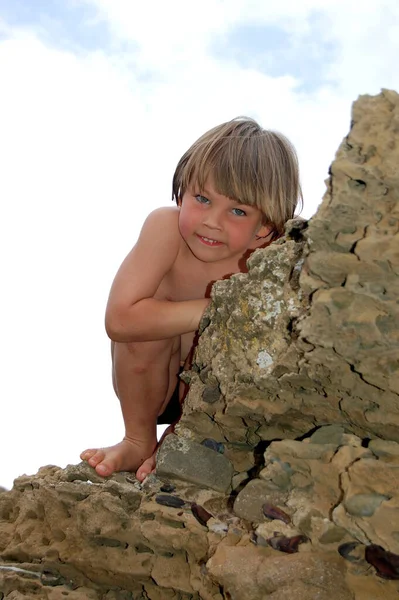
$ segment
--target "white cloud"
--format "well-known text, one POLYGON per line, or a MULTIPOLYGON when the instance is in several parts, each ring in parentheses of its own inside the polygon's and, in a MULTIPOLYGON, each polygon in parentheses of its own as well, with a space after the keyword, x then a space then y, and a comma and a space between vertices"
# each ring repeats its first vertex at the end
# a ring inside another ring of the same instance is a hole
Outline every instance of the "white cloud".
POLYGON ((90 0, 111 28, 114 43, 100 52, 82 52, 78 55, 45 45, 33 28, 22 30, 1 26, 7 39, 0 40, 0 77, 2 84, 0 120, 0 147, 2 216, 0 241, 2 260, 1 365, 3 373, 0 385, 3 400, 1 456, 13 456, 0 472, 0 483, 10 485, 12 477, 24 471, 35 471, 41 464, 74 462, 85 445, 113 443, 121 434, 119 408, 111 387, 108 343, 101 323, 110 282, 121 260, 135 240, 145 215, 158 205, 169 204, 173 169, 182 152, 204 131, 219 122, 244 113, 256 117, 264 126, 283 131, 296 144, 300 157, 308 217, 315 210, 324 190, 323 180, 337 146, 349 127, 351 101, 360 93, 377 93, 381 86, 399 87, 396 63, 399 36, 395 32, 396 5, 387 2, 383 13, 376 5, 364 1, 358 13, 354 1, 252 2, 228 2, 206 0, 194 15, 181 0, 156 5, 125 0, 90 0), (304 93, 295 77, 274 77, 238 66, 227 57, 214 57, 210 51, 211 41, 238 23, 263 22, 286 27, 299 39, 309 31, 313 10, 321 10, 332 28, 324 34, 338 46, 337 63, 324 66, 335 83, 304 93))
MULTIPOLYGON (((194 14, 184 0, 171 0, 167 3, 143 4, 139 9, 137 3, 124 0, 85 0, 85 3, 96 7, 116 37, 135 42, 138 46, 138 56, 146 66, 151 65, 158 71, 167 70, 177 74, 182 64, 195 64, 206 54, 210 41, 224 35, 230 29, 242 24, 271 25, 283 28, 299 41, 306 36, 316 36, 336 44, 339 55, 335 64, 326 66, 326 70, 330 71, 340 88, 339 93, 351 98, 358 93, 377 93, 381 86, 397 86, 398 75, 396 65, 399 47, 399 6, 395 0, 387 0, 377 3, 372 0, 364 0, 360 6, 357 0, 286 0, 275 3, 268 3, 257 0, 231 0, 228 5, 222 0, 205 0, 194 14), (322 17, 319 24, 324 30, 314 31, 314 16, 322 17)), ((298 63, 302 59, 298 53, 298 63)))

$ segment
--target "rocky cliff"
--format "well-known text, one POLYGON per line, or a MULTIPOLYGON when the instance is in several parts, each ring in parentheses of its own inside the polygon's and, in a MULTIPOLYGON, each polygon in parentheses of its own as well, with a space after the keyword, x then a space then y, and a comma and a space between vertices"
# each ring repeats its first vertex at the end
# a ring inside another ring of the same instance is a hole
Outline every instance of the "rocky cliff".
POLYGON ((157 472, 140 485, 131 474, 122 473, 102 481, 89 466, 45 467, 35 476, 17 478, 12 491, 0 493, 0 597, 9 599, 178 600, 287 600, 383 600, 397 599, 399 588, 399 94, 385 90, 377 97, 363 96, 354 104, 351 130, 342 143, 330 171, 325 197, 315 217, 308 223, 298 220, 289 223, 285 238, 250 257, 248 274, 240 274, 214 285, 210 308, 201 325, 201 335, 192 371, 184 375, 191 383, 177 435, 169 436, 159 452, 157 472))

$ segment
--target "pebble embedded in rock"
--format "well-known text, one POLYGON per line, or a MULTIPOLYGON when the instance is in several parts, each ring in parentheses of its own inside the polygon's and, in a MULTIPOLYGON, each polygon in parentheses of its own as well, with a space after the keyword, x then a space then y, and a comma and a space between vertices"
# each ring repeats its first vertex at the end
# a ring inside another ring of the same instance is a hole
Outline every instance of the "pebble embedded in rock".
POLYGON ((225 453, 224 452, 224 447, 223 443, 217 441, 211 438, 207 438, 202 441, 201 444, 202 445, 221 454, 225 453))
POLYGON ((389 497, 378 493, 372 493, 364 494, 360 493, 345 499, 344 504, 346 511, 353 516, 364 517, 371 517, 382 502, 389 500, 389 497))
POLYGON ((342 443, 342 438, 345 433, 345 429, 339 425, 327 425, 319 428, 313 433, 309 439, 310 444, 334 444, 338 446, 342 443))
POLYGON ((219 386, 214 386, 216 387, 205 387, 205 388, 202 394, 202 399, 207 403, 212 404, 218 401, 221 395, 219 386))
POLYGON ((262 507, 263 513, 268 519, 274 520, 280 520, 286 524, 290 524, 291 520, 290 516, 278 507, 272 504, 268 503, 264 503, 262 507))
POLYGON ((386 579, 392 579, 396 580, 399 579, 399 555, 393 553, 386 550, 380 546, 375 544, 371 544, 366 547, 365 554, 366 561, 375 568, 379 577, 386 579))
POLYGON ((170 494, 174 492, 176 488, 175 487, 173 484, 166 482, 168 483, 163 484, 161 488, 160 489, 161 492, 168 493, 170 494))
POLYGON ((66 582, 65 578, 61 576, 61 575, 57 573, 53 573, 49 571, 43 571, 40 578, 41 583, 45 586, 49 586, 53 587, 65 584, 66 582))
POLYGON ((262 547, 266 547, 270 545, 267 539, 266 539, 260 535, 254 532, 252 532, 250 536, 250 541, 256 545, 262 547))
POLYGON ((360 546, 365 547, 359 542, 353 541, 351 542, 343 543, 338 547, 338 551, 341 556, 348 561, 353 563, 357 563, 361 562, 364 558, 364 552, 358 547, 360 546))
POLYGON ((268 481, 257 479, 251 479, 238 494, 234 502, 233 509, 235 515, 242 519, 252 522, 260 523, 265 521, 265 516, 262 508, 264 503, 264 499, 268 498, 273 505, 284 504, 286 496, 278 490, 273 489, 273 484, 268 481))
POLYGON ((184 500, 177 496, 168 495, 164 494, 159 494, 161 495, 157 495, 155 499, 158 504, 170 507, 176 508, 180 508, 185 505, 185 501, 184 500))
POLYGON ((267 541, 272 548, 286 553, 294 553, 298 552, 298 548, 300 544, 308 541, 307 537, 303 535, 298 535, 289 538, 285 536, 276 536, 268 539, 267 541))
POLYGON ((212 516, 208 511, 201 506, 195 503, 192 503, 191 508, 192 513, 196 519, 201 525, 206 526, 207 526, 207 523, 212 516))

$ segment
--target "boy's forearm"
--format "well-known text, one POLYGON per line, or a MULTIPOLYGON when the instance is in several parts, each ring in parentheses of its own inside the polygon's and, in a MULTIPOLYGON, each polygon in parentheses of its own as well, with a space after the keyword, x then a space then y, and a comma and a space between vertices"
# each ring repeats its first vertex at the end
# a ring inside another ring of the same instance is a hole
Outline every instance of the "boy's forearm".
POLYGON ((106 328, 108 336, 115 342, 132 342, 151 341, 171 338, 183 334, 196 331, 203 313, 210 302, 210 299, 202 299, 177 302, 148 298, 139 301, 127 310, 121 311, 107 309, 106 320, 106 328))

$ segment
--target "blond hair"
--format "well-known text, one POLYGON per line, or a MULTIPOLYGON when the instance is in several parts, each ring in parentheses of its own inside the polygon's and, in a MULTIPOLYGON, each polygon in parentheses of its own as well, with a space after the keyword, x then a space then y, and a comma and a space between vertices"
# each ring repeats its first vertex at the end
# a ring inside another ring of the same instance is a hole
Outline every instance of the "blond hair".
POLYGON ((298 161, 296 151, 287 138, 280 133, 263 129, 255 120, 245 117, 239 117, 215 127, 204 134, 187 150, 178 163, 173 179, 172 197, 178 204, 189 186, 198 186, 200 190, 204 189, 208 176, 212 177, 213 184, 217 192, 241 203, 257 207, 263 213, 264 224, 271 225, 273 230, 270 238, 275 239, 282 235, 285 223, 293 217, 298 201, 302 206, 302 194, 299 179, 298 161))

